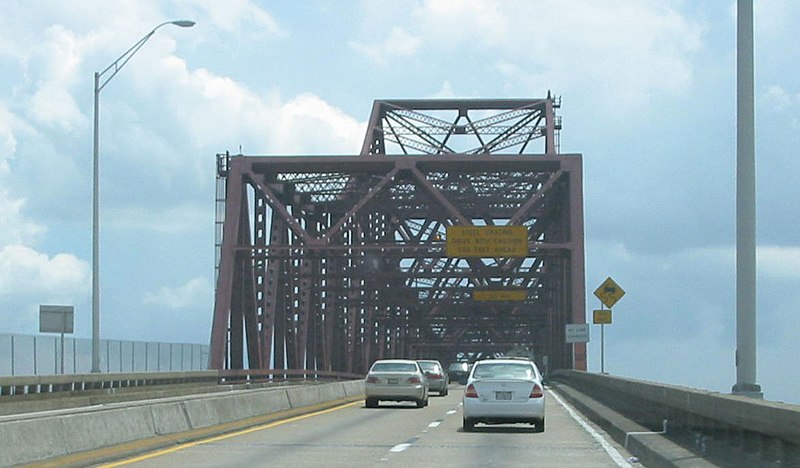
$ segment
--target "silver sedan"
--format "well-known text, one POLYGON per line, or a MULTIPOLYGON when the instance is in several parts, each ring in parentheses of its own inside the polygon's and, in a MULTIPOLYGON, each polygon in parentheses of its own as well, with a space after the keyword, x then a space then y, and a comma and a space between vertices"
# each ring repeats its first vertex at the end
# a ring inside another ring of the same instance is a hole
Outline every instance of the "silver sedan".
POLYGON ((509 359, 492 359, 479 361, 475 363, 469 376, 463 399, 463 429, 467 432, 472 431, 476 423, 490 424, 525 423, 534 425, 534 432, 543 432, 545 428, 545 398, 541 375, 535 364, 531 360, 509 359))
POLYGON ((380 401, 413 401, 420 408, 428 405, 428 382, 422 370, 417 362, 413 360, 392 359, 390 360, 378 360, 372 365, 365 382, 365 406, 369 408, 377 407, 380 401))

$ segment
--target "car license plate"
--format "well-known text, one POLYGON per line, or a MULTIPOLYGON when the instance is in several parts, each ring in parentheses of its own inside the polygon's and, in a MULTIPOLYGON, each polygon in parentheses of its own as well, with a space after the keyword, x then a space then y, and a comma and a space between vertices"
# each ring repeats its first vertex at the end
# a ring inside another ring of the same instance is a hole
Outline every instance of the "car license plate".
POLYGON ((399 379, 397 378, 389 378, 388 380, 388 384, 392 385, 396 385, 399 383, 399 379))
POLYGON ((512 398, 512 392, 508 391, 498 391, 500 392, 496 392, 496 400, 511 400, 512 398))

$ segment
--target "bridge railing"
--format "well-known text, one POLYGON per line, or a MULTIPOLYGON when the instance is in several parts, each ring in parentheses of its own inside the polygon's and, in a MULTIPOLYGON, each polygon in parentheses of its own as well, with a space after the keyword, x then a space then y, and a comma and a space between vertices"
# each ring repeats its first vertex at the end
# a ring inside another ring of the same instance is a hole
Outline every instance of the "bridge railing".
POLYGON ((717 460, 726 466, 796 466, 800 461, 800 406, 657 383, 578 371, 559 370, 548 376, 552 381, 561 382, 623 415, 629 419, 656 432, 666 427, 666 437, 711 460, 717 460))
POLYGON ((87 374, 41 375, 0 377, 0 397, 45 394, 72 394, 90 391, 142 387, 152 387, 169 385, 200 384, 212 385, 274 382, 327 381, 362 379, 363 375, 343 372, 301 369, 268 369, 264 370, 218 370, 178 372, 91 373, 87 374))
POLYGON ((97 390, 152 386, 188 384, 216 384, 220 381, 217 371, 190 371, 188 372, 153 372, 107 373, 72 374, 56 375, 39 375, 4 377, 0 377, 0 396, 13 396, 58 393, 70 393, 97 390))
POLYGON ((301 369, 250 369, 240 370, 223 370, 219 371, 219 379, 220 383, 239 383, 244 381, 253 383, 260 382, 286 382, 316 380, 314 381, 348 380, 363 379, 365 376, 361 374, 333 371, 301 369))

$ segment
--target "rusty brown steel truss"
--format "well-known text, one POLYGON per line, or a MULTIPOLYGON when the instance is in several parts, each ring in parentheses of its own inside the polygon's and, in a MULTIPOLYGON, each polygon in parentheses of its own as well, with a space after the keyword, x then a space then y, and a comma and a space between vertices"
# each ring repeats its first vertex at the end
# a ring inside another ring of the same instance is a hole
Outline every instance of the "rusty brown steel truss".
POLYGON ((565 324, 585 322, 582 155, 558 153, 558 100, 549 95, 542 99, 480 100, 385 100, 375 101, 360 156, 268 156, 218 155, 218 199, 219 231, 217 283, 209 362, 212 369, 311 369, 364 373, 374 359, 389 357, 432 357, 444 362, 502 354, 521 347, 533 351, 538 361, 547 356, 550 368, 586 368, 585 344, 565 344, 565 324), (449 258, 446 254, 446 226, 471 225, 519 225, 528 227, 528 255, 523 258, 449 258), (471 293, 477 289, 528 290, 525 301, 474 301, 471 293), (537 142, 544 144, 544 152, 533 152, 537 142))

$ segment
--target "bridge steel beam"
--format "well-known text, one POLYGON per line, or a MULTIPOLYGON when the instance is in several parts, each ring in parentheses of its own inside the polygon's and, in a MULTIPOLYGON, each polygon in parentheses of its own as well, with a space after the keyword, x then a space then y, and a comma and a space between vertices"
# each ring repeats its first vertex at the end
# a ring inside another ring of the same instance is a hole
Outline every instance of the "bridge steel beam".
POLYGON ((585 322, 582 155, 558 153, 557 98, 501 100, 376 100, 359 156, 219 156, 226 189, 209 363, 211 369, 314 369, 364 373, 374 359, 390 357, 431 357, 445 362, 502 354, 512 349, 528 348, 539 359, 547 355, 550 369, 586 369, 586 347, 576 345, 575 360, 564 336, 565 324, 585 322), (446 253, 446 230, 452 225, 520 225, 528 228, 528 255, 520 258, 449 258, 446 253), (475 288, 527 289, 527 299, 518 301, 476 301, 471 298, 475 288), (544 145, 537 153, 537 141, 544 145))

